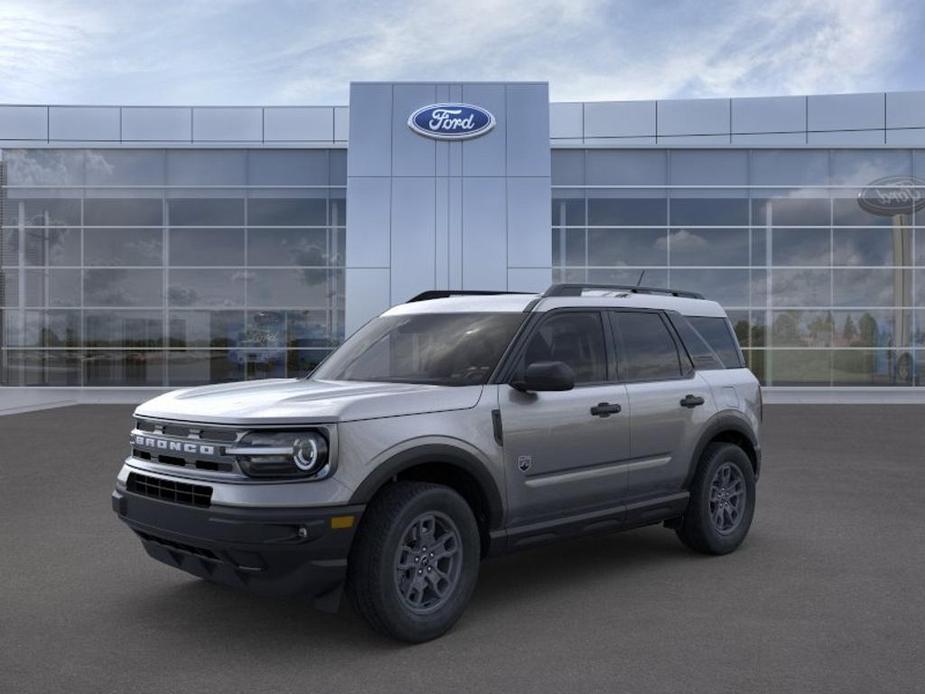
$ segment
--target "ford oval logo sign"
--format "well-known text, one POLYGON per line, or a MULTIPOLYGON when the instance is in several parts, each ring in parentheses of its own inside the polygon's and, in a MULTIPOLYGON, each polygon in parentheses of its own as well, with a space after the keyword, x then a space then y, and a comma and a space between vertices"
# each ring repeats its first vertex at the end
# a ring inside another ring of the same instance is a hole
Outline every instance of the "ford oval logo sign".
POLYGON ((477 106, 460 103, 442 103, 429 105, 416 110, 409 116, 408 125, 413 131, 423 136, 441 140, 461 140, 477 137, 490 131, 495 126, 495 118, 490 112, 477 106))
POLYGON ((873 214, 888 216, 900 214, 910 214, 925 207, 925 181, 910 176, 892 176, 878 179, 872 182, 861 191, 858 196, 858 203, 865 210, 873 214))

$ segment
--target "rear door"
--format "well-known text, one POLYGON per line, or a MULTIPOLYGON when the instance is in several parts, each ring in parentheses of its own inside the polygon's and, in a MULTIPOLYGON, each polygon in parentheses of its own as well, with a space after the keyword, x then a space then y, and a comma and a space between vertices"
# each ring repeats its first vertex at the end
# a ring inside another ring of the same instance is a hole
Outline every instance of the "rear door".
POLYGON ((627 502, 633 503, 664 496, 681 490, 689 469, 690 453, 704 424, 716 410, 708 384, 697 375, 687 354, 666 317, 657 311, 611 311, 610 315, 621 380, 626 384, 630 410, 631 454, 627 486, 627 502))
POLYGON ((499 394, 503 430, 505 474, 508 481, 509 521, 513 525, 617 506, 623 502, 628 475, 623 466, 630 453, 628 407, 626 388, 616 382, 610 331, 606 313, 599 310, 560 310, 547 313, 527 338, 516 359, 513 381, 529 363, 544 361, 563 361, 576 373, 575 389, 559 392, 522 393, 509 385, 500 385, 499 394))

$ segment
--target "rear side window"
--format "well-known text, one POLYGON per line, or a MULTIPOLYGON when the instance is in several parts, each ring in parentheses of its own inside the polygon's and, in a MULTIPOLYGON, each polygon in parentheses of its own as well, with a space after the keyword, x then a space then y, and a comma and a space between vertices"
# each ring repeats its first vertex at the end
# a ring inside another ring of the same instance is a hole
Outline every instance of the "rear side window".
POLYGON ((696 368, 704 370, 718 370, 726 368, 721 358, 684 316, 677 314, 670 314, 670 319, 681 339, 696 368))
POLYGON ((676 344, 667 326, 659 314, 640 312, 614 312, 613 317, 621 369, 621 379, 627 381, 648 381, 674 379, 682 377, 682 368, 676 344))
POLYGON ((703 317, 687 316, 688 320, 722 361, 725 368, 740 368, 744 366, 741 352, 731 326, 726 318, 718 317, 703 317))

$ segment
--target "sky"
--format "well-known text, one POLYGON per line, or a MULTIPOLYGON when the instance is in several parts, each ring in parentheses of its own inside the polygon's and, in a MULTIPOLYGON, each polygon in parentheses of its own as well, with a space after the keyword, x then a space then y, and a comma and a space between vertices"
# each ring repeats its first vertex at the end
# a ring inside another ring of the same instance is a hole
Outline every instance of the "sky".
POLYGON ((925 89, 925 3, 920 0, 763 0, 756 2, 633 0, 606 2, 595 0, 418 0, 414 2, 274 0, 80 0, 0 0, 0 103, 241 105, 346 104, 351 80, 548 80, 553 101, 749 96, 925 89))

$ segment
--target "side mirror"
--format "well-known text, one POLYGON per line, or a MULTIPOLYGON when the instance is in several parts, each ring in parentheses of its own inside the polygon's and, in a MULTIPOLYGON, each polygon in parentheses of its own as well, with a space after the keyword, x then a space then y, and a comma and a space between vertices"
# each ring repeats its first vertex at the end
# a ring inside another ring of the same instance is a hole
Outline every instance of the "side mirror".
POLYGON ((562 361, 544 361, 529 364, 524 373, 523 378, 512 382, 511 387, 523 392, 532 391, 536 392, 549 391, 567 391, 575 387, 575 375, 573 369, 562 361))

